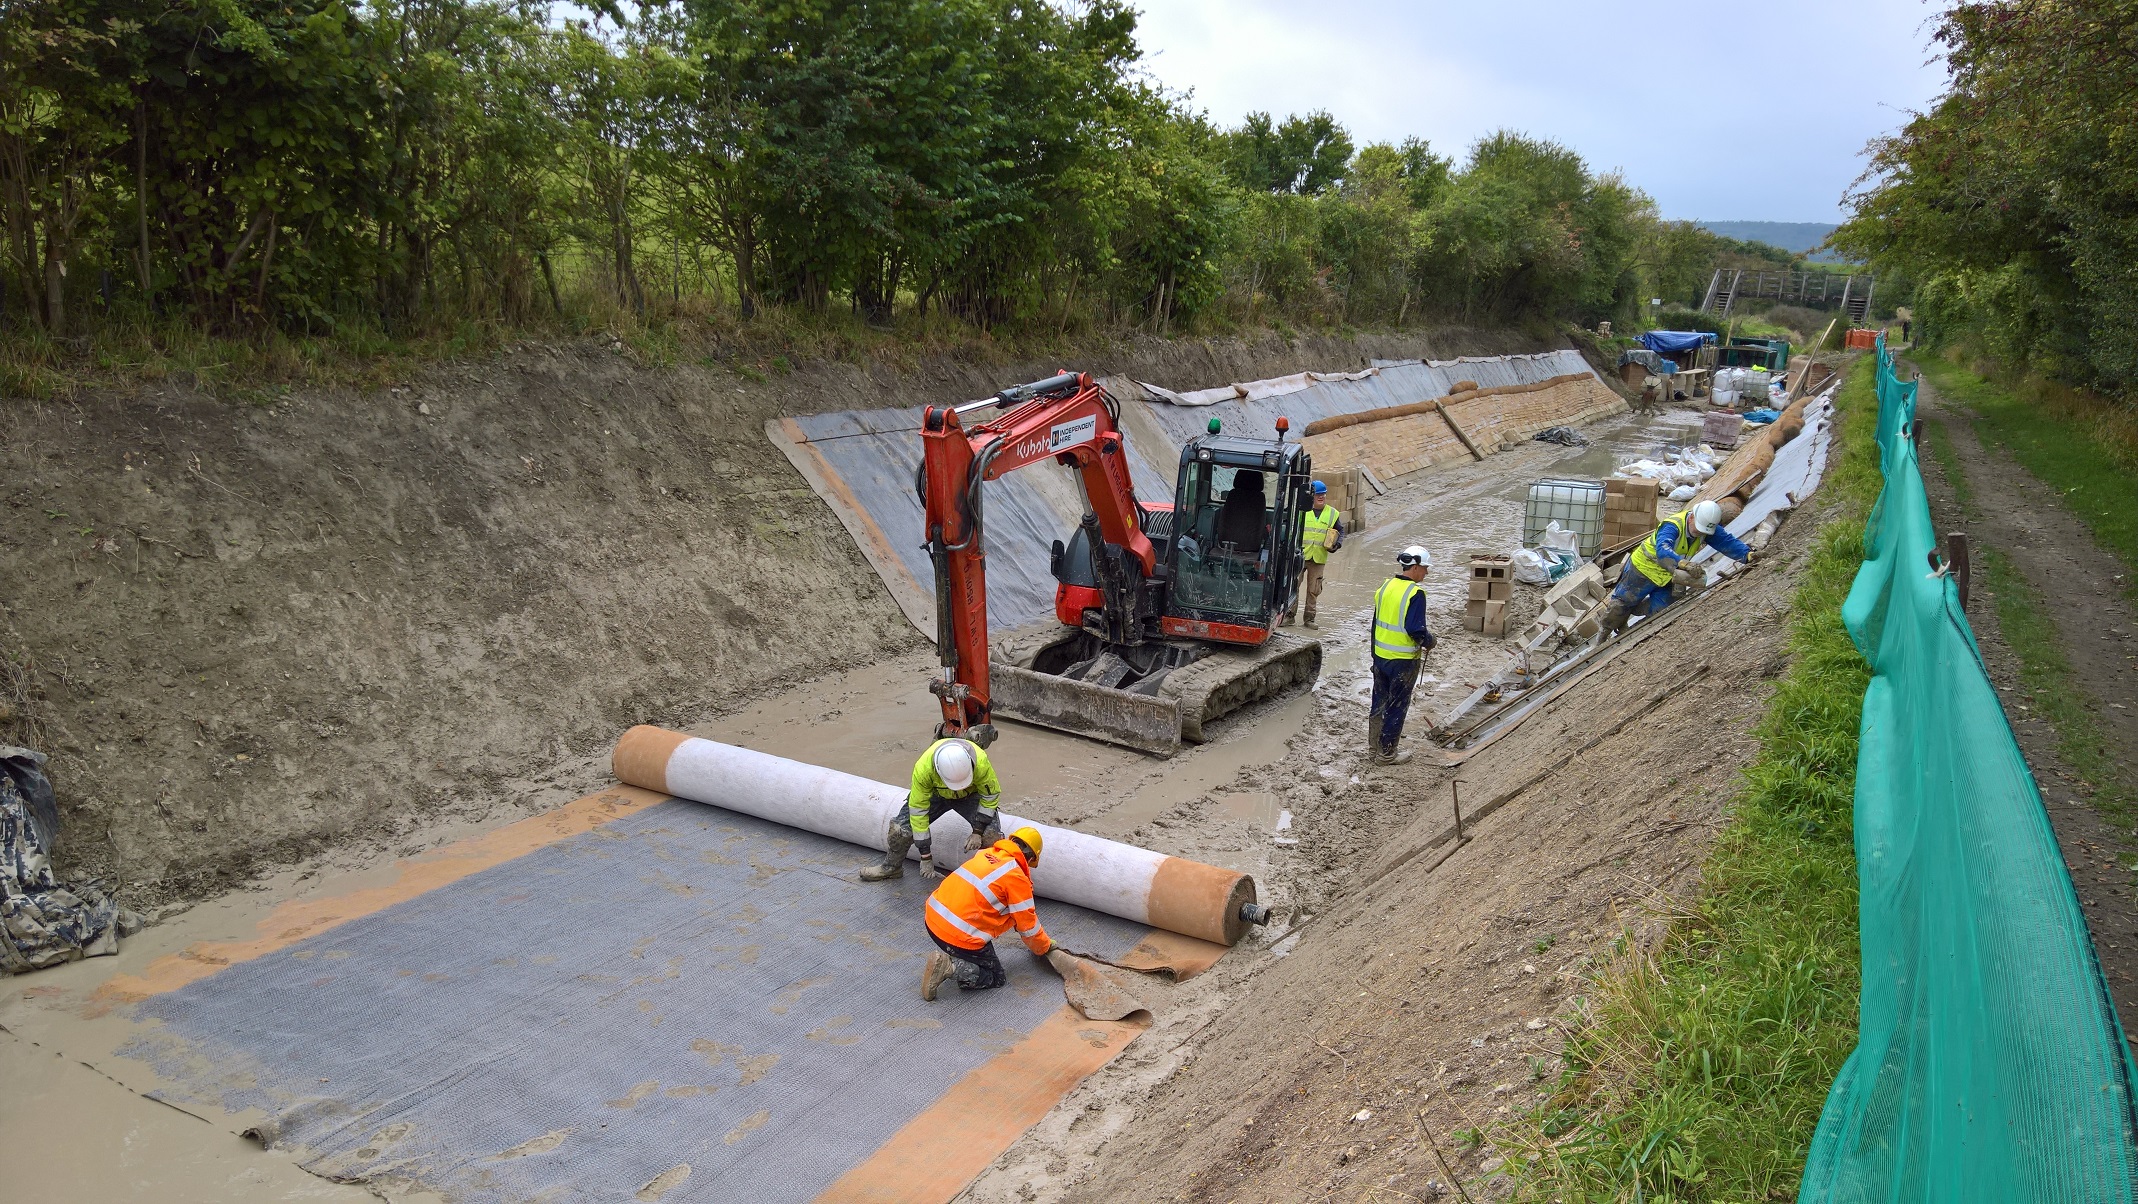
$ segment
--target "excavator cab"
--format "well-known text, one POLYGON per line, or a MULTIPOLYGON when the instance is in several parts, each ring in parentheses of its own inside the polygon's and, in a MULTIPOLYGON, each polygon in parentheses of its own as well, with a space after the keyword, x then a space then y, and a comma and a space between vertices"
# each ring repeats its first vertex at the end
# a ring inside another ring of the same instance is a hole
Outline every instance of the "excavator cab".
MULTIPOLYGON (((1275 616, 1289 608, 1302 572, 1300 536, 1301 513, 1310 506, 1311 462, 1306 450, 1296 443, 1273 443, 1218 435, 1192 440, 1183 448, 1173 511, 1172 538, 1163 555, 1172 584, 1168 630, 1180 623, 1216 624, 1228 629, 1269 629, 1275 616)), ((1218 637, 1239 641, 1240 635, 1226 631, 1218 637)))
POLYGON ((993 716, 999 714, 1163 754, 1204 739, 1204 724, 1262 699, 1313 683, 1322 660, 1320 643, 1276 630, 1304 575, 1300 532, 1310 504, 1311 463, 1304 446, 1286 440, 1281 416, 1275 442, 1222 435, 1217 421, 1183 448, 1173 504, 1142 502, 1134 491, 1118 402, 1086 373, 1064 372, 963 406, 927 406, 922 423, 923 460, 914 477, 936 573, 940 677, 929 685, 944 710, 937 736, 964 734, 984 747, 995 735, 993 716), (1075 471, 1087 506, 1076 529, 1050 546, 1059 628, 1028 643, 990 645, 987 623, 982 485, 1013 470, 1050 461, 1075 471))

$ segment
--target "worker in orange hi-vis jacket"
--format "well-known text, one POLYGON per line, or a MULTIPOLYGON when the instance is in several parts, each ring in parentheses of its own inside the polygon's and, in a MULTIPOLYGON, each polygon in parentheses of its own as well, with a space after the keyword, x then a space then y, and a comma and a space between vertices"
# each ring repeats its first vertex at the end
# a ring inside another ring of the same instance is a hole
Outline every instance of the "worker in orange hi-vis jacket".
POLYGON ((942 983, 954 977, 962 990, 987 990, 1003 987, 1007 978, 992 941, 1014 926, 1032 955, 1044 958, 1055 946, 1038 921, 1030 873, 1040 860, 1043 840, 1039 830, 1026 825, 977 853, 942 881, 927 902, 925 920, 929 935, 937 947, 925 964, 921 993, 924 1000, 933 1002, 942 983))

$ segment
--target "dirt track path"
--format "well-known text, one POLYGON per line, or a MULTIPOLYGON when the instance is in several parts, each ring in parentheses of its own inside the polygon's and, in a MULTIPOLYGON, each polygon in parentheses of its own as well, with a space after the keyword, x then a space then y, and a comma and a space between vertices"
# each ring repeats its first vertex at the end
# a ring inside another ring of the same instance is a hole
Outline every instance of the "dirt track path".
MULTIPOLYGON (((1947 431, 1975 505, 1973 514, 1962 514, 1949 481, 1935 455, 1922 456, 1923 474, 1939 531, 1966 530, 1972 544, 2000 550, 2045 600, 2074 677, 2067 685, 2095 715, 2126 780, 2138 762, 2138 618, 2124 599, 2128 569, 2100 548, 2052 490, 2000 449, 1984 446, 1965 410, 1945 404, 1926 380, 1921 385, 1919 413, 1947 431)), ((2088 791, 2057 753, 2057 731, 2036 709, 2020 677, 2018 657, 2006 641, 1979 566, 1968 615, 2016 735, 2035 774, 2118 1008, 2127 1026, 2138 1014, 2138 876, 2132 867, 2138 831, 2118 825, 2088 802, 2088 791)))

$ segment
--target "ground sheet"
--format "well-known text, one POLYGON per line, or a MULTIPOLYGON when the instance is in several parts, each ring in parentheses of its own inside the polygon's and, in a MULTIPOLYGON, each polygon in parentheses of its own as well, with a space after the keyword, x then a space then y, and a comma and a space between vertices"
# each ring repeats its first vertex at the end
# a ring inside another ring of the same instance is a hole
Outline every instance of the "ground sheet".
MULTIPOLYGON (((265 1112, 262 1136, 308 1149, 307 1168, 333 1177, 417 1182, 457 1201, 581 1200, 809 1201, 933 1107, 953 1132, 965 1122, 958 1101, 984 1094, 959 1083, 1063 1017, 1061 982, 1012 939, 1002 945, 1010 987, 926 1004, 918 996, 925 886, 911 868, 903 881, 867 886, 854 878, 871 851, 695 803, 671 799, 139 1003, 140 1018, 159 1022, 123 1052, 150 1061, 171 1084, 167 1097, 265 1112)), ((1142 926, 1060 904, 1043 904, 1042 920, 1064 944, 1116 957, 1146 934, 1142 926)), ((1087 1024, 1067 1029, 1074 1043, 1117 1048, 1133 1034, 1087 1024)), ((884 1198, 948 1197, 964 1180, 956 1178, 884 1198)), ((1083 1070, 1073 1068, 1050 1088, 1058 1098, 1083 1070)))

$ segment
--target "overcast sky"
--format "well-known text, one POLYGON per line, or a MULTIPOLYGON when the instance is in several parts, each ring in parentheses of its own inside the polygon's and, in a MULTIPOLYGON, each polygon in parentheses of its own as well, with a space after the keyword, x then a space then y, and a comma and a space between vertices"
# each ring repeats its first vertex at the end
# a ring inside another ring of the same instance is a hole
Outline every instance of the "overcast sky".
POLYGON ((1734 3, 1388 0, 1141 0, 1140 37, 1151 73, 1226 126, 1257 109, 1278 115, 1327 108, 1360 144, 1418 135, 1458 160, 1476 138, 1505 126, 1568 144, 1598 170, 1618 169, 1657 201, 1666 219, 1834 222, 1841 193, 1862 171, 1862 148, 1872 136, 1893 130, 1942 91, 1943 69, 1929 64, 1928 22, 1937 8, 1917 0, 1777 0, 1756 6, 1734 3))

